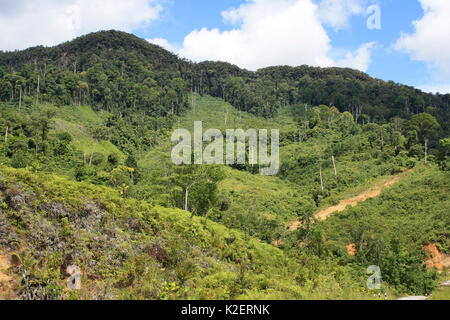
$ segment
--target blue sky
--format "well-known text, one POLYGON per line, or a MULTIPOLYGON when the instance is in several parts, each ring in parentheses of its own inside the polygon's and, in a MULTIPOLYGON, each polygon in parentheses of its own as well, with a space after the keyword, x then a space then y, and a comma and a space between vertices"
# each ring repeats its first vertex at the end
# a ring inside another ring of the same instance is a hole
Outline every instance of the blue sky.
POLYGON ((125 1, 107 0, 63 0, 56 2, 52 0, 0 0, 0 50, 14 50, 36 45, 55 45, 83 34, 100 30, 115 29, 133 33, 193 61, 212 60, 227 61, 251 70, 272 65, 307 65, 351 67, 366 72, 374 77, 415 86, 427 91, 450 92, 450 1, 446 0, 225 0, 221 1, 203 0, 129 0, 125 1), (381 29, 368 29, 367 20, 373 17, 374 11, 366 12, 370 6, 379 8, 381 29))

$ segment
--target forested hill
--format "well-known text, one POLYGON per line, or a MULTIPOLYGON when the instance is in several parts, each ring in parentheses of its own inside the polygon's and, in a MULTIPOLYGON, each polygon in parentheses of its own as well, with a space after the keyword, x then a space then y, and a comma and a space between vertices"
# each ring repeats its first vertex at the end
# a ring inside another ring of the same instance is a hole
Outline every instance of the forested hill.
MULTIPOLYGON (((427 270, 425 248, 435 248, 444 255, 449 255, 449 190, 450 148, 448 95, 426 94, 413 88, 379 80, 352 69, 278 66, 252 72, 224 62, 192 63, 144 40, 122 32, 105 31, 87 35, 52 48, 38 47, 16 52, 0 53, 0 257, 16 257, 20 264, 0 271, 0 276, 13 278, 10 293, 20 299, 348 299, 373 298, 373 292, 367 290, 367 266, 379 265, 383 276, 382 293, 429 295, 440 281, 437 270, 427 270), (250 163, 251 152, 246 152, 245 163, 228 166, 214 165, 176 165, 171 158, 171 134, 177 128, 191 129, 196 121, 203 121, 203 128, 232 129, 280 129, 280 167, 277 176, 260 176, 260 166, 250 163), (389 181, 398 183, 353 208, 335 214, 326 221, 319 221, 316 214, 352 199, 371 194, 389 181), (66 291, 67 265, 77 265, 83 273, 82 290, 66 291)), ((0 299, 5 294, 0 283, 0 299)))
POLYGON ((395 117, 408 118, 415 114, 426 112, 435 116, 441 125, 441 137, 446 136, 449 130, 448 124, 450 95, 428 94, 412 87, 373 78, 364 73, 351 69, 310 67, 306 66, 292 67, 285 66, 271 67, 252 72, 224 62, 204 62, 196 64, 182 59, 163 49, 133 35, 116 31, 104 31, 90 34, 52 48, 37 47, 15 52, 0 53, 0 100, 5 101, 13 100, 19 103, 35 100, 59 104, 88 103, 100 109, 125 113, 129 109, 143 111, 153 117, 167 116, 171 114, 179 114, 187 108, 190 91, 222 98, 240 110, 267 117, 273 116, 278 109, 288 105, 324 105, 337 107, 341 112, 350 111, 358 123, 378 122, 384 123, 395 117))

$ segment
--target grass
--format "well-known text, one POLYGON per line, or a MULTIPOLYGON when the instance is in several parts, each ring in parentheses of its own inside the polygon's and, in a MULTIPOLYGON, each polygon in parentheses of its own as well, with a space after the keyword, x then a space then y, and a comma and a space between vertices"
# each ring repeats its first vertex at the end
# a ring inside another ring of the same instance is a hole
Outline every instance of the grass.
POLYGON ((434 291, 433 294, 432 300, 442 300, 449 301, 450 299, 450 287, 441 287, 434 291))
POLYGON ((244 112, 239 111, 232 106, 221 99, 208 96, 197 96, 195 106, 185 113, 176 124, 175 127, 193 131, 194 121, 203 121, 203 126, 204 130, 212 128, 223 131, 227 129, 279 129, 281 132, 295 129, 295 123, 292 116, 290 107, 280 110, 276 116, 270 119, 267 119, 244 112))
POLYGON ((60 119, 64 119, 66 121, 79 124, 85 127, 91 127, 102 124, 106 119, 108 117, 109 113, 105 111, 95 112, 89 105, 76 106, 61 106, 57 108, 57 113, 56 118, 60 119))
MULTIPOLYGON (((0 166, 1 187, 0 198, 0 218, 15 248, 11 248, 20 258, 22 271, 35 283, 41 284, 40 288, 20 288, 19 295, 25 290, 36 290, 46 298, 89 299, 211 299, 365 299, 367 295, 362 285, 348 276, 347 268, 328 264, 318 260, 312 260, 313 269, 324 275, 318 278, 300 262, 278 249, 249 236, 240 231, 233 230, 204 218, 196 217, 185 211, 154 206, 146 202, 133 199, 123 199, 116 190, 106 187, 74 182, 59 176, 44 174, 34 174, 26 169, 17 170, 0 166), (83 270, 82 289, 75 294, 68 294, 64 288, 66 280, 59 272, 67 253, 76 258, 76 264, 83 270), (17 204, 2 195, 13 192, 20 199, 23 211, 20 215, 11 214, 17 204), (167 254, 164 263, 152 256, 150 248, 154 244, 160 245, 167 254), (21 238, 25 245, 20 247, 21 238), (42 213, 43 208, 51 208, 42 213)), ((20 277, 22 273, 14 275, 20 277)))
POLYGON ((296 219, 296 212, 299 207, 300 202, 302 205, 302 210, 311 212, 315 210, 315 203, 309 198, 294 184, 288 181, 285 181, 277 177, 263 176, 257 174, 253 175, 247 172, 240 171, 229 168, 225 168, 225 178, 219 185, 219 197, 226 208, 222 213, 222 217, 221 222, 227 225, 245 230, 250 234, 269 242, 279 239, 285 230, 287 223, 296 219))
MULTIPOLYGON (((82 153, 87 153, 85 154, 90 155, 93 149, 95 144, 95 140, 90 136, 87 128, 81 125, 70 122, 60 119, 56 119, 55 128, 58 131, 68 132, 72 135, 73 139, 72 143, 74 147, 82 153)), ((119 157, 120 161, 125 161, 125 156, 118 148, 108 141, 103 140, 96 144, 95 152, 101 153, 105 156, 105 160, 110 154, 116 153, 119 157)))

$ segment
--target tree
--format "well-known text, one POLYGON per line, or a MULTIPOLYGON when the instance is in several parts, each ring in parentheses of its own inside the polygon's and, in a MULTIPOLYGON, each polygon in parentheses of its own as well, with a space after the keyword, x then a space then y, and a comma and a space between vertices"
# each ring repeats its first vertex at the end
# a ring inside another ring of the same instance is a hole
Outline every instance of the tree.
POLYGON ((211 206, 213 206, 216 200, 217 183, 224 178, 221 166, 191 165, 186 166, 175 167, 175 173, 171 176, 171 180, 175 183, 175 185, 182 189, 184 193, 183 198, 183 210, 190 211, 194 214, 205 214, 211 206), (191 191, 196 191, 191 193, 191 191))
POLYGON ((91 132, 91 134, 95 142, 91 153, 89 164, 90 168, 92 166, 92 162, 96 146, 107 134, 107 128, 100 126, 96 126, 98 127, 93 128, 91 132))
POLYGON ((87 82, 83 81, 79 81, 78 84, 78 89, 79 95, 78 99, 79 105, 86 103, 86 97, 89 90, 89 85, 87 82))
POLYGON ((56 110, 51 107, 42 107, 32 114, 31 119, 32 127, 35 129, 32 131, 37 131, 34 138, 35 146, 35 154, 37 155, 39 148, 39 142, 43 143, 47 141, 49 132, 54 128, 54 121, 53 119, 56 114, 56 110))
POLYGON ((426 139, 430 139, 434 135, 435 135, 440 126, 435 117, 430 114, 426 113, 423 113, 412 116, 408 124, 409 129, 416 131, 420 142, 423 143, 426 139))
POLYGON ((22 95, 23 89, 26 85, 26 79, 20 76, 19 75, 15 83, 15 87, 18 88, 19 88, 19 109, 21 108, 22 102, 22 95))
POLYGON ((450 138, 440 139, 440 146, 445 156, 448 156, 448 154, 450 151, 450 138))
POLYGON ((423 114, 414 115, 409 122, 409 129, 416 131, 420 142, 424 143, 425 164, 427 161, 428 155, 429 139, 436 134, 437 130, 440 126, 435 117, 427 113, 421 113, 423 114))

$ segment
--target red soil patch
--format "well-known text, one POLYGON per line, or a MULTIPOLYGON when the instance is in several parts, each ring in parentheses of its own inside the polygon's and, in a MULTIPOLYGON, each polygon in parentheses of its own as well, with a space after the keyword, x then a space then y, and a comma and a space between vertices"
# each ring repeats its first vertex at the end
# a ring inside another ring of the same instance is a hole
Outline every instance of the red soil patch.
POLYGON ((436 244, 429 244, 424 248, 426 251, 429 257, 427 261, 426 262, 427 266, 431 269, 436 268, 441 272, 443 271, 444 267, 450 267, 450 256, 445 254, 442 254, 439 250, 436 244))
POLYGON ((319 220, 325 220, 335 213, 345 211, 348 206, 355 207, 360 203, 372 198, 375 198, 381 195, 383 189, 389 187, 393 185, 399 181, 399 177, 396 176, 391 178, 386 182, 382 185, 369 190, 355 197, 348 199, 340 201, 338 205, 327 208, 321 211, 316 214, 316 218, 319 220))
MULTIPOLYGON (((375 198, 381 195, 382 191, 386 188, 388 188, 395 184, 399 181, 401 176, 405 175, 413 171, 413 169, 404 171, 400 174, 391 176, 387 178, 384 182, 376 185, 357 196, 352 198, 340 201, 338 205, 326 208, 322 210, 315 214, 315 218, 318 220, 325 220, 335 213, 345 211, 348 205, 354 207, 360 203, 372 198, 375 198)), ((298 221, 295 221, 289 224, 289 231, 293 232, 299 229, 302 225, 302 223, 298 221)), ((273 244, 274 246, 278 246, 282 243, 279 241, 274 241, 273 244)))
POLYGON ((11 265, 10 264, 10 259, 8 255, 1 252, 0 253, 0 300, 7 300, 14 299, 15 295, 13 289, 13 279, 7 272, 11 265))
POLYGON ((346 248, 347 248, 347 253, 351 256, 355 256, 357 252, 356 245, 352 243, 353 244, 349 244, 346 248))
MULTIPOLYGON (((315 214, 315 218, 318 220, 325 220, 335 213, 345 211, 348 206, 355 207, 360 203, 372 198, 375 198, 381 195, 382 191, 386 188, 390 187, 399 181, 401 176, 410 173, 413 169, 402 172, 402 173, 398 175, 390 176, 384 183, 373 186, 372 188, 366 191, 355 197, 348 199, 340 201, 338 205, 326 208, 322 210, 315 214)), ((301 227, 301 223, 299 221, 291 222, 290 228, 290 232, 295 231, 301 227)))

